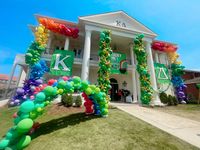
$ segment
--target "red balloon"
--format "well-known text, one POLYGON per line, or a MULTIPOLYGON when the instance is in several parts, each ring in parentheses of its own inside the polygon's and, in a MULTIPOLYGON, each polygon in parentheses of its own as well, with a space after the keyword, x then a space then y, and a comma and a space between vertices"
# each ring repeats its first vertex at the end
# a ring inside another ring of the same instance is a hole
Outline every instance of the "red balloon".
POLYGON ((17 112, 15 112, 12 117, 15 118, 17 118, 18 114, 17 116, 17 112))

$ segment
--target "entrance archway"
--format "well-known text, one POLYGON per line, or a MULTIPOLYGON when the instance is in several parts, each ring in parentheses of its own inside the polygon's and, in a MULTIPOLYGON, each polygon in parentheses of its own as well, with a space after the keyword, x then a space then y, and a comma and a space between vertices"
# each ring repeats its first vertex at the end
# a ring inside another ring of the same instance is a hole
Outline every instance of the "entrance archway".
POLYGON ((118 82, 115 78, 111 78, 110 81, 111 88, 110 92, 110 96, 112 102, 113 101, 119 100, 118 93, 119 88, 118 83, 118 82))

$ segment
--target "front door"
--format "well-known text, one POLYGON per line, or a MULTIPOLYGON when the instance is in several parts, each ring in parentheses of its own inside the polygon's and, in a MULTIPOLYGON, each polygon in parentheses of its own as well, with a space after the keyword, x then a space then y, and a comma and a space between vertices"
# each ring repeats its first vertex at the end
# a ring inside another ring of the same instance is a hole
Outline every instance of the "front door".
POLYGON ((118 93, 118 83, 116 79, 112 78, 110 80, 111 89, 110 92, 111 101, 115 101, 119 100, 118 93))

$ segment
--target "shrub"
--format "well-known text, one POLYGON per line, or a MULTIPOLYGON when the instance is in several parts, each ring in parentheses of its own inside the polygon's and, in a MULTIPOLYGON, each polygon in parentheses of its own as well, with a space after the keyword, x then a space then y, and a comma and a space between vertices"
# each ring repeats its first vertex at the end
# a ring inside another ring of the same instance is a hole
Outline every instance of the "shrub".
POLYGON ((63 94, 61 98, 61 101, 63 105, 65 105, 67 100, 68 96, 67 94, 63 94))
POLYGON ((168 102, 168 97, 166 93, 162 92, 161 94, 160 92, 160 99, 162 103, 167 104, 168 102))
POLYGON ((82 104, 82 99, 80 95, 76 97, 75 101, 75 105, 76 107, 80 107, 82 104))
POLYGON ((179 103, 177 98, 175 97, 177 96, 173 96, 173 102, 175 106, 179 104, 177 103, 179 103))
POLYGON ((190 95, 189 93, 187 97, 188 99, 187 103, 190 104, 197 104, 198 103, 193 94, 191 92, 190 95))
POLYGON ((73 104, 73 99, 72 94, 68 95, 69 94, 64 94, 63 96, 62 94, 62 99, 61 100, 64 105, 68 107, 71 107, 73 104))
POLYGON ((168 104, 169 106, 173 106, 174 105, 173 96, 172 95, 168 95, 168 104))

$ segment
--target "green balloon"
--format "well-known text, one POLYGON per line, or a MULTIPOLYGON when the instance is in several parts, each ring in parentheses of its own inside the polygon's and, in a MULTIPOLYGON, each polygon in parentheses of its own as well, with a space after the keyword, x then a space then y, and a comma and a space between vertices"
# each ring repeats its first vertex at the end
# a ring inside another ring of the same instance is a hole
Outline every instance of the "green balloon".
POLYGON ((14 122, 15 126, 16 125, 22 120, 20 119, 22 118, 18 117, 16 118, 15 118, 13 122, 14 122))
POLYGON ((44 93, 45 92, 38 92, 40 93, 36 94, 35 100, 40 102, 44 101, 46 97, 44 93))
POLYGON ((10 139, 8 140, 12 139, 14 131, 12 130, 11 130, 7 132, 6 135, 6 139, 10 139))
POLYGON ((30 118, 33 120, 37 118, 38 116, 37 112, 33 111, 35 112, 30 112, 30 118))
POLYGON ((108 114, 108 109, 104 108, 103 108, 101 112, 101 113, 103 116, 108 114))
POLYGON ((100 92, 100 88, 96 87, 95 90, 95 94, 98 94, 100 92))
POLYGON ((91 95, 92 93, 92 89, 88 87, 85 91, 85 92, 87 95, 91 95))
POLYGON ((2 139, 0 142, 0 149, 5 149, 9 144, 9 140, 7 139, 2 139))
POLYGON ((28 101, 23 102, 20 107, 20 111, 24 113, 28 113, 32 111, 34 109, 34 105, 33 101, 28 100, 28 101))
POLYGON ((6 147, 5 150, 14 150, 14 148, 10 147, 6 147))
POLYGON ((47 95, 45 96, 49 96, 53 95, 54 92, 54 88, 52 86, 49 86, 45 87, 43 92, 47 95))
POLYGON ((80 77, 76 76, 74 77, 73 78, 73 82, 76 83, 80 83, 81 81, 80 77))
POLYGON ((29 113, 22 113, 20 116, 21 119, 29 118, 29 113))
POLYGON ((17 124, 17 129, 16 127, 17 132, 22 133, 26 133, 32 128, 33 124, 33 123, 32 119, 27 118, 22 120, 17 124))
POLYGON ((31 137, 28 135, 24 135, 26 136, 22 136, 20 140, 17 144, 17 149, 23 149, 30 144, 31 140, 31 137))
POLYGON ((83 90, 87 89, 88 87, 88 81, 82 81, 81 85, 83 90))
POLYGON ((63 80, 62 80, 58 82, 58 88, 64 89, 66 85, 66 82, 63 80))
POLYGON ((90 85, 89 87, 94 91, 95 91, 96 87, 95 85, 90 85))

